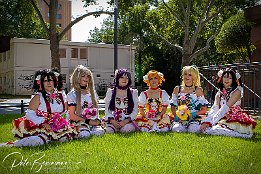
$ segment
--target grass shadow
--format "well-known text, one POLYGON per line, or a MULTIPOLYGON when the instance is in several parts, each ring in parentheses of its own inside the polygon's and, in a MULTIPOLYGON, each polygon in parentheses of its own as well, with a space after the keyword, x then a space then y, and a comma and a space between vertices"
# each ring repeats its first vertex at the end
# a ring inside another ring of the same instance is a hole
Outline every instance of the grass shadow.
POLYGON ((7 124, 8 123, 12 124, 12 121, 17 118, 23 117, 25 114, 7 114, 3 115, 0 115, 0 125, 7 124))

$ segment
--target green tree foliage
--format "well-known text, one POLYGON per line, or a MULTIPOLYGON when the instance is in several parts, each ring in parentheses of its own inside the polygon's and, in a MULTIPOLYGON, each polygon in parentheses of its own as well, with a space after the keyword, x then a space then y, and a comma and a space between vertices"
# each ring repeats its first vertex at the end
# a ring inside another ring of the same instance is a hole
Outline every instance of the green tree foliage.
POLYGON ((239 57, 236 59, 240 59, 244 61, 245 61, 250 57, 254 47, 251 43, 250 38, 250 34, 252 23, 249 21, 244 17, 244 13, 241 11, 237 13, 237 14, 233 16, 226 22, 223 25, 220 32, 215 39, 215 44, 219 53, 224 53, 225 55, 224 57, 229 60, 229 58, 234 57, 239 57))
POLYGON ((0 25, 1 23, 0 31, 0 35, 5 36, 15 37, 32 38, 46 38, 48 34, 44 31, 43 31, 39 20, 35 11, 34 10, 33 6, 26 1, 28 0, 3 0, 1 1, 0 2, 0 25))

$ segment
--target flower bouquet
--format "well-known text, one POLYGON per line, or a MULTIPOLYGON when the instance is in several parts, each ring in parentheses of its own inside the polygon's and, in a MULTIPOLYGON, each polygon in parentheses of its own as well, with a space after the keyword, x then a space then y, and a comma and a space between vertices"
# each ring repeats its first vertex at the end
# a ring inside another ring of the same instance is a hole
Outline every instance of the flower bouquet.
POLYGON ((82 114, 81 114, 84 119, 96 119, 97 117, 97 109, 95 108, 90 104, 89 106, 88 104, 88 107, 83 109, 82 114))

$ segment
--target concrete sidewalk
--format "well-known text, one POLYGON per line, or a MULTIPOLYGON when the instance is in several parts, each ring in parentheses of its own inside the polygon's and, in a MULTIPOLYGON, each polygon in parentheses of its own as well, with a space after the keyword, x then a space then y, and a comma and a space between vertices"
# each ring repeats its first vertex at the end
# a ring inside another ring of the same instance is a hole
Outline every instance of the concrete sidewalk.
POLYGON ((26 110, 28 105, 29 105, 30 99, 26 98, 22 99, 1 99, 0 104, 0 114, 20 114, 21 112, 21 102, 23 99, 24 109, 25 110, 26 110))
MULTIPOLYGON (((24 111, 26 110, 28 106, 31 99, 25 98, 27 99, 1 99, 0 102, 0 114, 20 114, 21 112, 21 100, 23 100, 24 107, 24 111)), ((105 104, 104 100, 99 100, 99 105, 98 103, 99 109, 100 110, 104 110, 105 108, 105 104)))

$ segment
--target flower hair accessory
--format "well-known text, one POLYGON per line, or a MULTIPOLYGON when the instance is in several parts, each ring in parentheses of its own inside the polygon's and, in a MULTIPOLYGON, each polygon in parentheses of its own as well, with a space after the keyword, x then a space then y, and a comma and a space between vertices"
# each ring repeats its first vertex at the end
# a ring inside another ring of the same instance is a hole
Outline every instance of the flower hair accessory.
POLYGON ((237 71, 236 74, 236 79, 238 80, 241 76, 237 71))
POLYGON ((144 81, 148 81, 148 75, 144 75, 143 78, 144 81))
POLYGON ((219 83, 221 81, 222 77, 222 75, 224 71, 222 69, 220 70, 219 70, 217 74, 219 78, 218 77, 217 83, 219 83))
POLYGON ((163 82, 165 80, 164 77, 163 73, 159 72, 158 71, 158 75, 163 79, 163 82))
POLYGON ((82 69, 84 69, 84 66, 82 65, 78 65, 77 70, 78 73, 77 76, 79 78, 81 68, 82 69))

